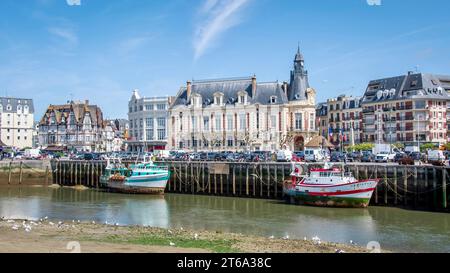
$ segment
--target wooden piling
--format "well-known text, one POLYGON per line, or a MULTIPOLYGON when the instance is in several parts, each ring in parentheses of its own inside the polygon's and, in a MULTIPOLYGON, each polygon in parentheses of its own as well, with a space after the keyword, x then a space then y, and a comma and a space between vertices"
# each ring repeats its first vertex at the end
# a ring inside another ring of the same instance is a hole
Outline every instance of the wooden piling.
POLYGON ((11 184, 12 174, 12 162, 10 162, 9 165, 8 181, 8 184, 11 184))
POLYGON ((434 208, 437 208, 438 204, 437 203, 437 173, 436 168, 433 168, 433 196, 434 208))
POLYGON ((49 166, 46 166, 45 177, 45 185, 48 186, 48 182, 49 170, 49 166))
MULTIPOLYGON (((378 204, 378 185, 375 189, 374 198, 375 196, 375 204, 378 204)), ((375 165, 374 170, 374 179, 378 179, 378 169, 375 165)))
POLYGON ((415 167, 414 170, 414 206, 417 207, 418 203, 418 173, 417 167, 415 167))
MULTIPOLYGON (((246 196, 249 196, 250 195, 249 184, 249 170, 250 166, 248 163, 246 166, 246 180, 245 178, 246 184, 246 196)), ((242 175, 241 176, 242 178, 242 175)))
POLYGON ((274 187, 274 194, 275 198, 278 198, 278 167, 276 164, 274 167, 274 180, 275 178, 274 187))
POLYGON ((232 168, 232 191, 234 197, 236 194, 236 180, 235 165, 233 165, 232 168))
POLYGON ((23 180, 23 161, 20 161, 20 165, 19 176, 19 185, 22 184, 23 180))
POLYGON ((270 193, 270 187, 271 177, 270 168, 268 164, 266 165, 267 177, 267 198, 270 198, 271 194, 270 193))
POLYGON ((397 175, 398 177, 397 168, 394 168, 394 204, 397 205, 398 203, 398 180, 397 175))
POLYGON ((443 193, 442 199, 443 197, 442 205, 444 209, 447 209, 447 170, 444 168, 442 168, 442 195, 443 193))
POLYGON ((388 203, 388 170, 386 166, 384 169, 384 204, 387 205, 388 203))
POLYGON ((408 202, 407 201, 408 197, 407 192, 408 194, 408 184, 407 186, 408 180, 408 173, 406 165, 404 168, 404 183, 403 187, 404 199, 404 205, 406 206, 408 202))
POLYGON ((259 176, 260 180, 259 178, 260 182, 260 197, 263 197, 263 167, 261 163, 260 165, 260 176, 259 174, 260 178, 259 176))

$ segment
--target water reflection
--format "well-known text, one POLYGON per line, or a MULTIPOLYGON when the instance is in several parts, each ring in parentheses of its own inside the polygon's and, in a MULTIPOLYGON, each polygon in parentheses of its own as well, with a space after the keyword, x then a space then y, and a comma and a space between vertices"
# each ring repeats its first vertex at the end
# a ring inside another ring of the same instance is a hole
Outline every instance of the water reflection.
POLYGON ((117 223, 124 225, 143 225, 167 228, 183 227, 187 228, 261 235, 282 237, 288 234, 291 238, 298 238, 319 236, 322 240, 347 243, 351 240, 365 246, 369 241, 379 241, 384 248, 402 251, 450 252, 450 215, 424 212, 419 212, 390 208, 372 207, 368 210, 354 209, 337 209, 294 206, 274 201, 187 195, 167 195, 163 197, 158 196, 113 194, 94 190, 80 191, 71 189, 29 188, 0 188, 0 215, 12 218, 26 218, 37 219, 47 216, 52 219, 65 220, 75 220, 117 223))

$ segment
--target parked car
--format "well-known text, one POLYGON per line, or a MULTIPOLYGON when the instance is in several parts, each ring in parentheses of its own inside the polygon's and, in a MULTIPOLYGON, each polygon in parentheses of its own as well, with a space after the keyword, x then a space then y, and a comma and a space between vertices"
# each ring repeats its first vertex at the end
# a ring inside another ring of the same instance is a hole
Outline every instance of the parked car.
POLYGON ((287 150, 279 150, 277 154, 277 161, 280 162, 288 162, 292 161, 293 157, 293 153, 291 151, 287 150))
POLYGON ((300 161, 304 161, 305 159, 305 155, 304 151, 300 151, 298 152, 294 152, 295 157, 300 161))
POLYGON ((305 149, 305 161, 310 162, 319 162, 329 159, 327 154, 324 150, 320 149, 305 149))
POLYGON ((410 156, 414 161, 425 162, 427 161, 426 155, 424 153, 416 152, 412 152, 410 155, 410 156))
POLYGON ((101 157, 97 154, 93 153, 85 153, 83 156, 83 160, 89 161, 94 160, 99 160, 100 158, 101 157))
POLYGON ((341 160, 341 153, 339 152, 334 152, 330 154, 332 155, 331 156, 330 161, 333 162, 340 162, 341 160))
POLYGON ((375 161, 378 163, 384 163, 393 162, 396 154, 385 151, 386 152, 381 152, 376 155, 375 161))
POLYGON ((362 157, 363 157, 363 153, 360 151, 356 151, 351 153, 350 153, 349 157, 353 158, 352 159, 352 161, 361 161, 362 157))
POLYGON ((370 162, 375 162, 375 157, 371 152, 367 151, 366 151, 362 153, 361 162, 372 163, 370 162))
POLYGON ((397 161, 399 165, 414 165, 415 163, 415 162, 414 158, 406 154, 401 154, 402 157, 397 161))
POLYGON ((429 150, 427 156, 428 163, 429 163, 436 166, 444 166, 446 161, 443 151, 437 150, 429 150))
POLYGON ((398 161, 402 159, 406 156, 404 155, 409 156, 408 154, 404 153, 396 153, 394 158, 394 162, 400 162, 398 161))

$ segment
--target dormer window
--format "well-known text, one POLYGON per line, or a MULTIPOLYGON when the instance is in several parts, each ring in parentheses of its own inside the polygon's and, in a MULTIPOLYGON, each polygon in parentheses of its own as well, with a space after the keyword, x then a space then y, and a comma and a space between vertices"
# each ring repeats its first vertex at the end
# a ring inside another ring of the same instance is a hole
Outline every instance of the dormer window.
POLYGON ((277 97, 275 96, 271 96, 270 99, 270 103, 272 104, 276 104, 277 102, 277 97))
POLYGON ((242 91, 243 92, 239 92, 238 95, 238 103, 241 104, 246 104, 247 102, 247 93, 242 91))
POLYGON ((202 105, 202 97, 198 94, 193 94, 192 98, 191 99, 191 104, 195 107, 201 107, 202 105))
POLYGON ((214 104, 218 106, 223 105, 224 101, 224 94, 219 92, 218 92, 214 94, 214 104))

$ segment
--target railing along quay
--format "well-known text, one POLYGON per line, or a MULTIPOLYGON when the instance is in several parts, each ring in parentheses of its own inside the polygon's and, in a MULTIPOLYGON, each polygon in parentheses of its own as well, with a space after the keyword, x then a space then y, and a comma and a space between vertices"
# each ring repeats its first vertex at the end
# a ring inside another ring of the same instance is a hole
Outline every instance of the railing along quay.
MULTIPOLYGON (((173 193, 209 195, 252 198, 276 199, 280 200, 284 199, 283 184, 290 182, 291 163, 285 163, 263 162, 259 163, 231 162, 177 162, 156 162, 168 166, 171 173, 166 192, 173 193)), ((448 167, 441 167, 424 165, 408 166, 403 166, 384 164, 367 164, 351 163, 345 165, 346 169, 352 172, 357 179, 367 179, 371 178, 380 179, 380 183, 375 191, 371 201, 371 205, 402 207, 424 210, 449 211, 447 187, 450 180, 448 167)), ((51 164, 53 176, 53 183, 65 186, 72 186, 81 185, 94 188, 100 188, 100 177, 103 173, 106 166, 106 161, 61 161, 53 160, 51 164)), ((311 166, 316 164, 304 164, 304 172, 311 166)), ((127 166, 135 162, 122 162, 127 166)))

